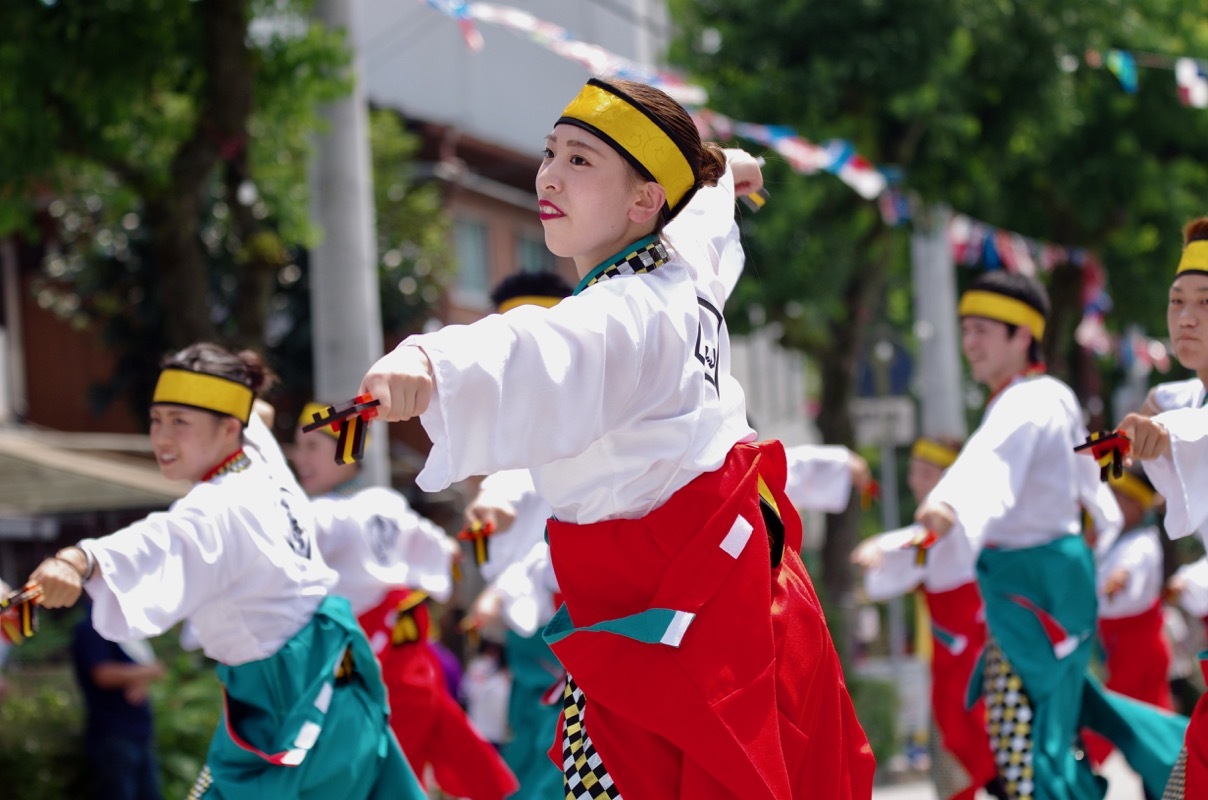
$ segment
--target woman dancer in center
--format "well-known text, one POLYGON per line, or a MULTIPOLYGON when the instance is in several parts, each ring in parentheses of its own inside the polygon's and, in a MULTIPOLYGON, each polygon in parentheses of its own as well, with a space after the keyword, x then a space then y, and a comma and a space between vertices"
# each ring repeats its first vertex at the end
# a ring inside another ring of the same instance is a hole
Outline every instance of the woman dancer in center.
POLYGON ((853 710, 817 595, 800 560, 801 523, 785 495, 785 455, 779 442, 754 443, 741 387, 729 372, 729 341, 721 311, 744 260, 733 217, 735 192, 751 192, 763 185, 757 162, 749 154, 704 145, 685 110, 661 91, 638 83, 592 80, 573 99, 548 135, 536 185, 547 244, 555 254, 573 259, 581 278, 574 295, 548 309, 526 305, 476 322, 410 338, 372 367, 360 388, 379 399, 389 421, 419 416, 434 445, 417 483, 431 491, 467 476, 530 466, 537 489, 554 511, 547 528, 552 561, 565 604, 544 631, 568 673, 560 731, 550 755, 562 766, 567 798, 869 798, 874 760, 853 710), (670 252, 660 235, 669 222, 676 247, 670 252))

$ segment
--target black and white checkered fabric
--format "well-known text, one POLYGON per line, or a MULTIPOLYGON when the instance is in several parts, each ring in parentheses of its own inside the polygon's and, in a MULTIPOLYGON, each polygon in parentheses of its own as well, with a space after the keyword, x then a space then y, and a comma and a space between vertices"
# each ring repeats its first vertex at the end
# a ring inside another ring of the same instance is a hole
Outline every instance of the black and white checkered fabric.
POLYGON ((563 713, 565 722, 563 736, 563 757, 564 787, 566 800, 579 800, 603 798, 619 800, 621 796, 603 764, 585 728, 585 700, 582 692, 568 675, 563 697, 563 713))
POLYGON ((1033 706, 1020 677, 1013 669, 999 646, 992 640, 987 643, 984 670, 987 728, 998 771, 1012 800, 1032 800, 1036 793, 1033 758, 1033 706))
POLYGON ((661 242, 657 240, 624 256, 602 271, 586 285, 593 285, 601 280, 620 276, 647 273, 652 271, 666 263, 668 256, 665 248, 661 242))
POLYGON ((1162 795, 1162 800, 1186 800, 1185 788, 1187 753, 1186 746, 1181 751, 1162 795))

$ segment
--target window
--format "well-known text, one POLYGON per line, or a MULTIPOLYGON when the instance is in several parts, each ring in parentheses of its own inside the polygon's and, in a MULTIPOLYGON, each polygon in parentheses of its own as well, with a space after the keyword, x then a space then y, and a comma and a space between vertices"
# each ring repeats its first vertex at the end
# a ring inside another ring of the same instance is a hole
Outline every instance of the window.
POLYGON ((457 277, 455 287, 455 293, 459 302, 481 305, 489 303, 490 275, 488 238, 486 225, 478 221, 466 219, 459 219, 454 222, 453 230, 455 255, 457 259, 457 277))
POLYGON ((553 254, 548 250, 543 235, 537 236, 527 232, 521 232, 516 234, 516 265, 518 270, 526 272, 552 271, 556 268, 553 254))

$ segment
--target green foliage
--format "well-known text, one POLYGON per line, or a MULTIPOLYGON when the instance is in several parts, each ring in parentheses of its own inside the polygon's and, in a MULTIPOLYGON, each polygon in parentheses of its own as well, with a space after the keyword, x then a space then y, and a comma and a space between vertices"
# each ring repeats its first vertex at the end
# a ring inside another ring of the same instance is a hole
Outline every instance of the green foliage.
POLYGON ((388 110, 373 110, 370 120, 377 227, 377 240, 383 325, 388 332, 401 334, 419 329, 425 315, 443 293, 453 274, 453 263, 450 245, 449 222, 442 210, 443 199, 439 185, 433 182, 419 184, 414 174, 415 155, 421 143, 418 136, 407 131, 401 116, 388 110))
POLYGON ((898 716, 899 700, 896 686, 890 681, 856 676, 848 679, 848 686, 856 713, 879 765, 887 764, 889 758, 901 750, 901 735, 898 729, 898 716))
MULTIPOLYGON (((0 152, 0 236, 16 231, 46 244, 45 260, 34 287, 38 303, 82 330, 96 330, 119 360, 112 381, 94 389, 90 400, 98 412, 120 396, 142 408, 164 352, 202 337, 266 350, 288 386, 306 392, 312 381, 306 248, 314 245, 318 232, 310 220, 307 175, 321 104, 345 95, 350 85, 344 36, 308 19, 310 0, 217 0, 205 3, 163 3, 158 0, 103 0, 95 3, 23 3, 5 12, 6 28, 17 33, 0 43, 0 101, 13 112, 0 115, 0 139, 11 145, 0 152)), ((378 205, 383 317, 391 333, 418 327, 448 278, 450 260, 438 188, 413 179, 411 163, 419 144, 396 117, 378 111, 372 126, 378 205)))
MULTIPOLYGON (((1043 0, 1003 3, 966 0, 830 3, 805 0, 671 0, 683 32, 675 56, 710 89, 710 106, 738 119, 791 125, 814 142, 845 137, 875 164, 902 168, 906 186, 926 202, 942 202, 989 223, 1039 239, 1096 250, 1107 265, 1118 304, 1114 322, 1139 321, 1154 334, 1164 330, 1163 299, 1181 244, 1181 223, 1201 212, 1208 169, 1208 113, 1178 105, 1172 71, 1140 68, 1141 91, 1127 96, 1109 71, 1088 69, 1081 60, 1087 47, 1192 55, 1208 50, 1208 26, 1183 3, 1172 0, 1054 3, 1043 0), (702 48, 706 30, 718 35, 720 48, 702 48)), ((885 249, 867 253, 876 211, 830 177, 791 175, 771 153, 768 174, 775 200, 750 224, 749 250, 759 273, 735 298, 739 303, 764 305, 770 319, 790 318, 788 343, 816 351, 823 322, 846 312, 841 288, 851 271, 885 259, 898 292, 907 291, 905 238, 874 237, 885 249)))
MULTIPOLYGON (((11 665, 6 674, 11 688, 0 706, 0 771, 7 787, 21 787, 21 800, 54 800, 88 796, 88 768, 82 740, 84 721, 83 699, 72 672, 70 653, 72 629, 82 613, 78 608, 68 612, 41 613, 37 635, 12 651, 11 665)), ((221 711, 221 689, 212 664, 198 653, 182 651, 176 630, 151 642, 168 673, 150 688, 163 793, 164 797, 185 797, 201 769, 221 711)))

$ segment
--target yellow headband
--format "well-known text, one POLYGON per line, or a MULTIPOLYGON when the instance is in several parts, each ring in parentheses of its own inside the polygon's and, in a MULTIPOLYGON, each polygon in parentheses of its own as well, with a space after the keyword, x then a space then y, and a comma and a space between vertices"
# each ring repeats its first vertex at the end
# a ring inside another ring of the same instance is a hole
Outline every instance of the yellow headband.
POLYGON ((942 469, 948 468, 957 458, 959 452, 939 442, 930 439, 920 438, 913 444, 910 457, 919 459, 942 469))
POLYGON ((1208 240, 1194 240, 1185 246, 1176 271, 1176 277, 1186 272, 1201 272, 1208 273, 1208 240))
POLYGON ((504 313, 514 308, 524 305, 533 305, 550 308, 557 304, 562 298, 556 297, 532 295, 524 295, 510 298, 501 302, 498 308, 499 313, 504 313))
MULTIPOLYGON (((329 407, 330 406, 312 401, 304 406, 299 416, 297 425, 300 427, 310 424, 315 421, 315 413, 325 417, 329 407)), ((327 425, 315 430, 338 440, 340 434, 332 426, 327 425)))
POLYGON ((1146 511, 1153 507, 1156 495, 1156 491, 1139 478, 1131 473, 1125 472, 1118 478, 1113 475, 1109 477, 1111 486, 1136 502, 1146 511))
POLYGON ((660 184, 666 192, 666 202, 673 216, 696 183, 696 176, 687 158, 664 127, 642 106, 608 84, 592 78, 564 110, 557 123, 576 125, 600 137, 633 164, 643 176, 660 184))
POLYGON ((169 367, 161 372, 152 399, 152 404, 169 404, 187 406, 231 416, 236 418, 246 425, 249 419, 255 395, 251 388, 234 380, 205 373, 169 367))
POLYGON ((1027 328, 1038 343, 1043 339, 1045 328, 1045 319, 1043 314, 1023 301, 1003 295, 993 291, 981 290, 973 290, 963 293, 959 306, 958 312, 961 317, 970 316, 981 317, 1027 328))

